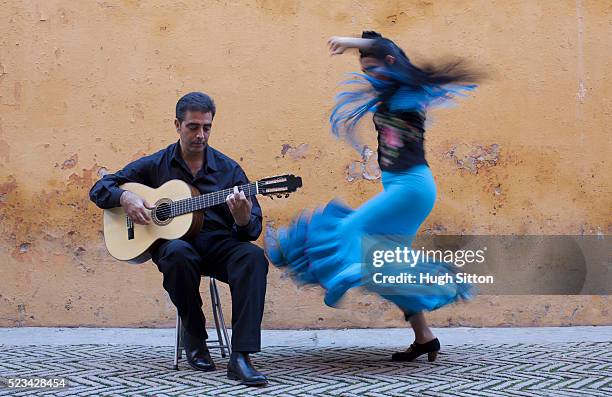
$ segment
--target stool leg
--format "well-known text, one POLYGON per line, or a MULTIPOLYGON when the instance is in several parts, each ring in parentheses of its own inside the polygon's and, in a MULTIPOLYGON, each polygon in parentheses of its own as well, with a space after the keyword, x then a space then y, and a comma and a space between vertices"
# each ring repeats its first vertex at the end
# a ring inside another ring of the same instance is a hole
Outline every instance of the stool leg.
POLYGON ((231 355, 232 351, 231 345, 231 341, 228 335, 227 328, 225 323, 219 295, 218 290, 216 286, 216 283, 214 283, 215 289, 214 287, 215 296, 217 304, 221 327, 224 335, 225 340, 225 344, 227 348, 229 354, 231 355))
POLYGON ((217 334, 220 348, 222 357, 226 357, 225 348, 225 344, 222 338, 220 327, 219 314, 218 315, 219 307, 219 298, 216 284, 215 279, 211 277, 210 282, 209 289, 211 297, 212 308, 215 324, 217 334))
POLYGON ((173 368, 178 371, 178 361, 181 355, 181 322, 180 317, 177 310, 176 327, 175 334, 175 345, 174 360, 174 364, 173 368))

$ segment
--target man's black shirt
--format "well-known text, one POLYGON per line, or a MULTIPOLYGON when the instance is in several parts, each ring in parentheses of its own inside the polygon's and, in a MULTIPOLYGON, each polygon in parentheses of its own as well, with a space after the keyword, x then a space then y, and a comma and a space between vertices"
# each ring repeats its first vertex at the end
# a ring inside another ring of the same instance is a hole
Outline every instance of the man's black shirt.
MULTIPOLYGON (((195 187, 203 194, 243 185, 249 183, 247 176, 242 169, 236 162, 210 146, 205 147, 203 166, 194 177, 180 153, 180 144, 177 142, 158 152, 141 158, 129 164, 115 174, 109 174, 97 181, 90 191, 90 199, 99 207, 105 209, 120 206, 120 196, 125 191, 117 186, 129 182, 141 183, 152 188, 157 188, 166 182, 173 179, 180 179, 195 187)), ((256 197, 251 196, 253 204, 250 221, 244 228, 236 225, 227 205, 223 204, 204 210, 204 223, 203 230, 209 231, 218 230, 224 230, 238 239, 244 241, 252 241, 258 238, 262 229, 262 211, 256 197)))

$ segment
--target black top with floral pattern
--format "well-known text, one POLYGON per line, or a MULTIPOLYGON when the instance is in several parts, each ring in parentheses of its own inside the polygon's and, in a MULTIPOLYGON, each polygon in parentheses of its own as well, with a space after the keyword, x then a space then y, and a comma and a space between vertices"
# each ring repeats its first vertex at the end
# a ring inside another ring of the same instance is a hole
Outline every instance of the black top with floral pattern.
POLYGON ((373 119, 378 135, 378 159, 381 170, 386 171, 401 171, 406 170, 415 165, 422 164, 428 165, 425 158, 424 147, 424 131, 425 112, 407 111, 391 112, 384 103, 379 106, 374 115, 373 119))

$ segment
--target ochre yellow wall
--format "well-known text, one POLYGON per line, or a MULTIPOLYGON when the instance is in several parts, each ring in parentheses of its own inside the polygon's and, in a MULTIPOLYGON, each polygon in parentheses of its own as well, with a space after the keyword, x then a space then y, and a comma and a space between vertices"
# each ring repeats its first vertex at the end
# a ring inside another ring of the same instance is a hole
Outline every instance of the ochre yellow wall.
MULTIPOLYGON (((219 108, 210 144, 239 161, 252 179, 291 171, 303 177, 305 188, 287 200, 262 200, 266 223, 285 224, 300 208, 313 207, 338 196, 355 207, 382 189, 379 180, 363 179, 356 153, 331 137, 327 120, 337 83, 358 66, 355 54, 330 58, 325 41, 331 35, 356 35, 363 29, 376 29, 396 40, 415 61, 451 54, 467 57, 490 72, 490 79, 456 109, 435 111, 427 136, 427 153, 439 190, 436 206, 423 228, 439 233, 524 234, 610 234, 612 214, 610 179, 612 90, 611 81, 611 4, 606 1, 467 1, 259 1, 57 0, 7 1, 0 11, 0 326, 171 326, 175 313, 161 285, 161 275, 151 262, 137 266, 116 262, 106 254, 101 235, 101 212, 88 199, 87 192, 103 169, 113 171, 141 155, 156 151, 177 139, 172 125, 176 100, 188 91, 201 90, 213 95, 219 108)), ((443 309, 429 316, 435 325, 520 326, 612 323, 608 296, 482 296, 469 303, 443 309)), ((353 293, 341 310, 324 307, 319 288, 299 288, 271 268, 264 325, 268 328, 403 326, 399 310, 373 297, 353 293)), ((362 128, 370 143, 375 139, 368 120, 362 128)))

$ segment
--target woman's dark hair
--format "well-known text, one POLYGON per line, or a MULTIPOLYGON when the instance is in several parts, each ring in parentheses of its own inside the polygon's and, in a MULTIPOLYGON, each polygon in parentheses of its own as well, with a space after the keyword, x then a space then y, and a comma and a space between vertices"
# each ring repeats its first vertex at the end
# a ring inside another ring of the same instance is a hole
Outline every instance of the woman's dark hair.
POLYGON ((201 92, 191 92, 180 98, 176 105, 176 118, 181 122, 183 122, 186 111, 198 111, 204 113, 212 112, 212 117, 214 118, 216 111, 216 107, 212 98, 206 94, 201 92))
POLYGON ((443 59, 436 62, 427 62, 418 67, 413 64, 402 49, 391 40, 374 31, 362 31, 362 38, 374 40, 372 45, 366 49, 360 49, 360 57, 370 57, 385 61, 386 56, 391 55, 396 59, 393 65, 387 64, 388 69, 389 68, 400 76, 406 73, 413 81, 411 82, 417 85, 426 84, 447 84, 455 82, 463 82, 474 83, 481 79, 481 74, 469 67, 463 59, 453 59, 451 60, 443 59))
MULTIPOLYGON (((375 40, 373 45, 367 49, 360 49, 359 52, 361 58, 366 57, 372 57, 377 59, 384 60, 385 56, 390 53, 384 49, 395 44, 390 40, 383 37, 380 33, 373 31, 362 31, 362 39, 371 39, 375 40)), ((407 57, 402 49, 396 46, 402 55, 407 58, 407 57)))
POLYGON ((425 63, 418 67, 413 64, 402 49, 391 40, 374 31, 363 31, 362 38, 374 40, 368 48, 358 50, 361 58, 370 57, 383 61, 385 66, 372 70, 385 79, 354 73, 358 78, 344 83, 362 85, 360 90, 343 92, 338 95, 336 104, 330 117, 333 135, 346 138, 358 149, 359 144, 353 134, 355 126, 365 113, 375 110, 379 104, 384 103, 393 111, 411 111, 424 113, 428 108, 442 103, 456 96, 460 96, 476 87, 474 83, 480 79, 481 74, 470 67, 462 59, 442 60, 435 62, 425 63), (392 63, 387 61, 388 54, 396 60, 392 63))

